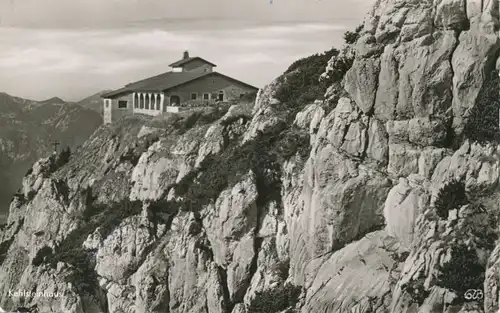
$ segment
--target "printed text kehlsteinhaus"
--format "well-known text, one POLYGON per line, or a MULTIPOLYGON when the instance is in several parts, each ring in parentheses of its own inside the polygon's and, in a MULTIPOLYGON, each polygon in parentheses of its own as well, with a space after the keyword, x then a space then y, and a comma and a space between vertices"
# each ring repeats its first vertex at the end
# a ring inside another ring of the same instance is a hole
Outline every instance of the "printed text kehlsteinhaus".
POLYGON ((46 292, 48 291, 40 292, 33 292, 25 290, 18 290, 12 291, 14 290, 9 290, 9 293, 8 293, 10 297, 29 297, 33 298, 37 297, 41 298, 42 297, 52 298, 57 297, 62 297, 63 295, 62 293, 58 292, 46 292))

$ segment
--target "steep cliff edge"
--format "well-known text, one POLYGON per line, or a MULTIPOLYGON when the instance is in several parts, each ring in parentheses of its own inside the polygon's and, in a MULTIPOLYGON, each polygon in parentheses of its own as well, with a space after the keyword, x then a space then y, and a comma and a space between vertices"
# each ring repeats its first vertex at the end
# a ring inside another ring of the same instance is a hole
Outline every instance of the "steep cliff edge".
POLYGON ((28 307, 41 312, 144 312, 209 313, 340 312, 358 313, 443 312, 497 312, 499 308, 500 248, 498 241, 500 143, 498 138, 498 24, 498 1, 416 1, 378 0, 356 35, 356 42, 331 58, 318 84, 330 83, 324 99, 311 103, 281 102, 283 87, 304 70, 300 64, 259 92, 254 106, 236 105, 221 117, 220 112, 197 115, 156 125, 137 117, 125 119, 114 125, 102 126, 68 162, 58 168, 56 159, 40 159, 23 181, 22 192, 11 202, 9 219, 0 241, 0 307, 28 307), (18 291, 63 293, 59 297, 13 296, 8 292, 18 291), (468 290, 479 290, 470 300, 468 290))

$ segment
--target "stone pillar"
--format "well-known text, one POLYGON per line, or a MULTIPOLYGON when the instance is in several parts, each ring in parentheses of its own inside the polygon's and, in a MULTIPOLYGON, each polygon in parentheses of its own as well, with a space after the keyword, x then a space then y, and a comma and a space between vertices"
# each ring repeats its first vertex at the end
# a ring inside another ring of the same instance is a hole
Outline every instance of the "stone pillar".
POLYGON ((164 98, 165 96, 162 92, 160 95, 161 100, 160 101, 160 109, 163 113, 164 102, 164 98))
POLYGON ((106 124, 108 124, 112 122, 112 115, 113 111, 112 104, 112 100, 110 99, 104 99, 104 117, 103 117, 105 125, 106 124))

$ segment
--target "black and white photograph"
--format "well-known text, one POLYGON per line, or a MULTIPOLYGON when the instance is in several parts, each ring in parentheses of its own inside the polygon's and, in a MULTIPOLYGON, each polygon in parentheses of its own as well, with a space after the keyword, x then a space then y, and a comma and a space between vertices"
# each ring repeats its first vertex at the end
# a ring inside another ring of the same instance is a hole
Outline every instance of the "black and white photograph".
POLYGON ((500 313, 500 0, 0 0, 0 312, 23 313, 500 313))

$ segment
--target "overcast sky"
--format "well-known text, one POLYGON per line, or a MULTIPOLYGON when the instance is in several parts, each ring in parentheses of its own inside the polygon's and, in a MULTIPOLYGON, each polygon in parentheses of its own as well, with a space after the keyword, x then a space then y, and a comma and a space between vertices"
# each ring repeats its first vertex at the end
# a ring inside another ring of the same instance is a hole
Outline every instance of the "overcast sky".
POLYGON ((39 100, 57 96, 70 101, 75 101, 102 90, 118 88, 124 84, 170 70, 167 65, 180 59, 183 51, 187 48, 192 56, 201 56, 218 65, 216 70, 259 87, 263 86, 279 75, 296 59, 329 49, 333 46, 340 47, 342 43, 342 33, 359 25, 374 0, 271 0, 239 0, 0 0, 0 90, 16 96, 39 100))

